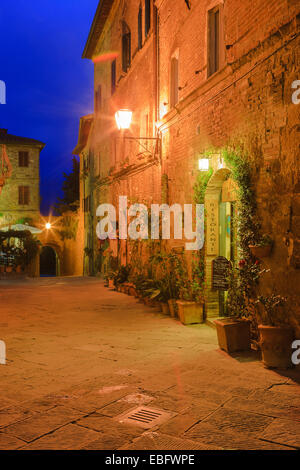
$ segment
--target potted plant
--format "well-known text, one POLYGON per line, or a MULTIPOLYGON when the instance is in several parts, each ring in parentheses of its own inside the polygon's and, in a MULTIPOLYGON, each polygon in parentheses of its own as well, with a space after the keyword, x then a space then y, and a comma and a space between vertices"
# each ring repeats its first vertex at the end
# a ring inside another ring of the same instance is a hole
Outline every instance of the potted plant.
POLYGON ((264 234, 259 240, 258 242, 253 245, 249 245, 249 248, 253 256, 257 258, 261 258, 269 256, 271 252, 273 244, 273 241, 269 235, 264 234))
POLYGON ((176 267, 176 276, 179 295, 179 299, 176 302, 179 320, 185 325, 198 323, 202 323, 204 318, 203 313, 204 302, 203 285, 201 278, 199 278, 195 270, 195 266, 193 266, 192 279, 190 279, 186 268, 181 258, 177 260, 176 267))
POLYGON ((249 286, 256 281, 261 273, 259 263, 253 264, 243 258, 239 263, 238 268, 232 268, 228 274, 228 293, 226 301, 226 315, 228 316, 214 320, 220 349, 224 350, 229 353, 240 351, 246 351, 251 349, 251 333, 250 329, 251 323, 249 319, 249 307, 247 301, 249 294, 249 286))
POLYGON ((262 353, 262 358, 264 366, 268 368, 282 368, 284 369, 293 367, 291 360, 291 345, 294 339, 294 331, 292 327, 284 322, 284 315, 283 308, 288 298, 273 293, 268 296, 263 296, 261 295, 257 298, 256 303, 259 307, 258 315, 262 323, 257 326, 260 334, 260 345, 262 353))

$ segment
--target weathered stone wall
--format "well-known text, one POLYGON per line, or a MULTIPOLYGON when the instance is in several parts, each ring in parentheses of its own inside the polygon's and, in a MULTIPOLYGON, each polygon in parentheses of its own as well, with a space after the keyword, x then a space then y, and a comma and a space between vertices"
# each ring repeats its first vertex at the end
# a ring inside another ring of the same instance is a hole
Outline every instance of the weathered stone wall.
POLYGON ((39 184, 39 167, 40 149, 32 147, 17 145, 6 145, 7 154, 13 168, 12 176, 6 182, 0 195, 0 225, 3 226, 17 222, 20 219, 28 218, 33 219, 37 219, 39 216, 40 201, 39 184), (19 205, 19 194, 18 187, 21 186, 29 186, 30 196, 29 205, 19 205), (25 151, 29 152, 29 167, 19 167, 19 151, 25 151))

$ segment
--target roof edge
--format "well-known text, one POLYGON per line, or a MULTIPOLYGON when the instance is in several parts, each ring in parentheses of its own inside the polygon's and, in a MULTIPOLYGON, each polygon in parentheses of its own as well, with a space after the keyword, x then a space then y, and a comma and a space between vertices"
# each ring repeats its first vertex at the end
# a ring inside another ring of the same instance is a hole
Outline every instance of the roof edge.
POLYGON ((82 54, 82 59, 92 59, 93 53, 95 49, 98 38, 95 38, 95 34, 96 32, 99 38, 103 28, 111 9, 114 2, 114 0, 100 0, 93 20, 85 46, 84 50, 82 54), (100 21, 102 18, 102 22, 100 21))

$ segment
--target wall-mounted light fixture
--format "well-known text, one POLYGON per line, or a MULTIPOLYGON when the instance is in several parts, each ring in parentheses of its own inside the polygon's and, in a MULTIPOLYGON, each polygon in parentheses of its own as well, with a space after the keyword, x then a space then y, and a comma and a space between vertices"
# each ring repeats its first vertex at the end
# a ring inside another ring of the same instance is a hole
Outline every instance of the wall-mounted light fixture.
POLYGON ((52 229, 51 228, 51 224, 52 223, 48 222, 45 224, 45 228, 48 230, 52 229))
MULTIPOLYGON (((117 126, 120 131, 127 130, 129 129, 132 121, 132 117, 133 113, 130 109, 119 109, 115 114, 115 118, 117 126)), ((124 139, 137 141, 139 144, 147 153, 151 153, 148 148, 143 142, 151 141, 155 141, 156 143, 155 149, 153 153, 158 154, 159 153, 161 138, 159 137, 135 137, 131 135, 125 134, 123 133, 121 138, 124 139)))
POLYGON ((119 109, 115 114, 115 119, 119 130, 124 130, 129 129, 131 124, 132 118, 132 111, 131 111, 127 109, 119 109))
POLYGON ((198 167, 200 171, 208 171, 209 169, 209 159, 207 158, 202 158, 198 160, 198 167))

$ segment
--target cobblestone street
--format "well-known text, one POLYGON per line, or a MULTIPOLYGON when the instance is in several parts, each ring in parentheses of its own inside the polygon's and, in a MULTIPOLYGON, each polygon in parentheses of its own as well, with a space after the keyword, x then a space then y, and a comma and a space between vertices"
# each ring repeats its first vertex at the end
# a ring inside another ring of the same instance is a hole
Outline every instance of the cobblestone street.
POLYGON ((230 356, 219 350, 215 330, 207 325, 183 326, 180 322, 138 302, 135 298, 109 290, 98 279, 66 278, 49 278, 6 284, 2 282, 0 289, 0 340, 5 341, 7 349, 7 364, 0 367, 0 449, 189 449, 300 449, 300 378, 299 369, 277 372, 265 369, 254 353, 230 356), (139 407, 141 413, 149 413, 142 420, 128 419, 122 415, 139 407), (151 414, 161 413, 160 419, 150 420, 151 414))

